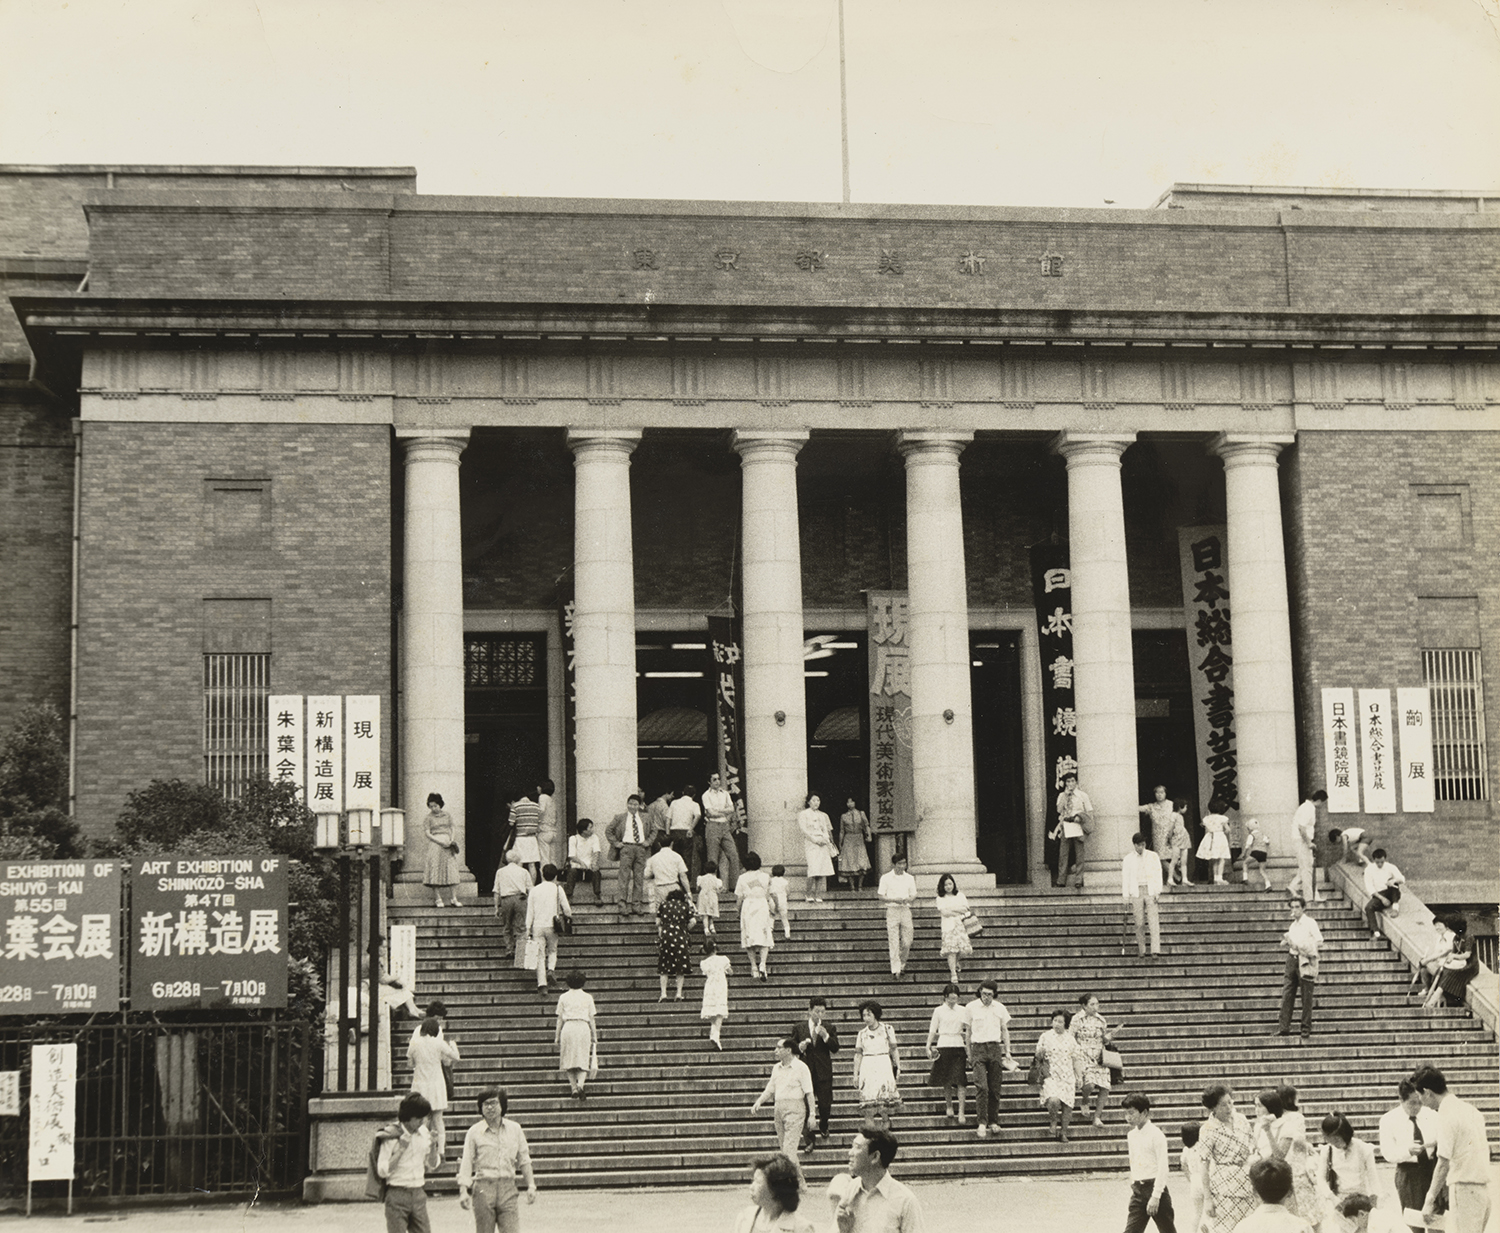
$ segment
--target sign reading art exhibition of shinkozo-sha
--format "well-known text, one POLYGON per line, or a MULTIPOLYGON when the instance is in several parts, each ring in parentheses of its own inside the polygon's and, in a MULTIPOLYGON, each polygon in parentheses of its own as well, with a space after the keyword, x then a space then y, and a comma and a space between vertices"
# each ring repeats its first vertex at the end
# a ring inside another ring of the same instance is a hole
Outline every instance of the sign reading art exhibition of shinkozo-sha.
POLYGON ((288 898, 286 857, 261 854, 253 857, 138 858, 132 872, 131 1008, 137 1010, 246 1007, 281 1008, 286 1006, 287 984, 286 930, 288 898))
POLYGON ((0 863, 0 1015, 116 1011, 120 1004, 120 863, 111 859, 0 863))

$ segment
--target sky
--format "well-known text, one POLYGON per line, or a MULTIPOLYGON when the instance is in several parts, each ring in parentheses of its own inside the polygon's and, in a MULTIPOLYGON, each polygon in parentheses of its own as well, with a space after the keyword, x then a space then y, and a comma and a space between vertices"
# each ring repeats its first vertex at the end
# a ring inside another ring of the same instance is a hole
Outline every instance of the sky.
MULTIPOLYGON (((838 0, 0 0, 0 163, 185 163, 415 166, 423 193, 838 202, 841 196, 838 0)), ((844 0, 851 198, 859 202, 1147 208, 1173 182, 1500 190, 1500 0, 844 0)))

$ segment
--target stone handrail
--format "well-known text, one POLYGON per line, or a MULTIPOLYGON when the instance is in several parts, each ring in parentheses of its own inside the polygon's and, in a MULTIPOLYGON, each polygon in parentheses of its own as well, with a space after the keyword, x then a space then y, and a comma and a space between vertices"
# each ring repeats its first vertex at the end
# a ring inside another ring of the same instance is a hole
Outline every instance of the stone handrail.
MULTIPOLYGON (((1380 916, 1381 928, 1396 950, 1415 968, 1436 944, 1433 913, 1411 889, 1410 882, 1402 885, 1399 916, 1393 919, 1387 913, 1380 916)), ((1500 1037, 1500 975, 1481 962, 1478 972, 1466 988, 1465 1001, 1471 1012, 1493 1033, 1500 1037)), ((1370 896, 1364 888, 1362 869, 1356 865, 1339 862, 1328 869, 1330 880, 1362 911, 1370 896)))

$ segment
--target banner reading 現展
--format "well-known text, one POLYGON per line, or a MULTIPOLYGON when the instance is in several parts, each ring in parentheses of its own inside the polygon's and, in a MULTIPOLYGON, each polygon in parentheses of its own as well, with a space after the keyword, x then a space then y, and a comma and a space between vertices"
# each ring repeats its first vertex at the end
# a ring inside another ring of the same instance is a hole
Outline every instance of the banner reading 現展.
POLYGON ((1031 546, 1029 552, 1034 599, 1038 621, 1045 762, 1049 770, 1045 799, 1044 862, 1056 873, 1059 843, 1052 835, 1057 825, 1056 800, 1066 774, 1078 773, 1070 564, 1067 546, 1048 542, 1031 546))
POLYGON ((1224 804, 1226 814, 1239 808, 1232 655, 1230 595, 1227 585, 1227 529, 1222 525, 1179 527, 1179 554, 1192 690, 1200 809, 1206 811, 1216 798, 1224 804))
POLYGON ((1403 812, 1435 812, 1435 791, 1432 769, 1433 751, 1430 693, 1428 687, 1401 687, 1396 690, 1397 702, 1396 725, 1399 731, 1399 754, 1403 812))
POLYGON ((1360 688, 1358 694, 1360 744, 1363 767, 1363 787, 1364 809, 1367 814, 1396 813, 1396 782, 1399 772, 1395 756, 1394 736, 1391 727, 1391 694, 1389 689, 1372 689, 1360 688))
POLYGON ((707 620, 710 653, 714 683, 714 703, 718 769, 723 785, 732 798, 741 824, 745 817, 745 785, 743 771, 743 736, 738 703, 743 687, 743 659, 737 621, 733 618, 709 616, 707 620))
POLYGON ((1327 809, 1329 813, 1358 813, 1360 808, 1359 768, 1355 733, 1358 721, 1352 688, 1325 688, 1321 690, 1325 769, 1325 789, 1328 794, 1327 809))
POLYGON ((917 830, 913 770, 908 597, 906 591, 868 591, 867 596, 870 733, 870 791, 869 816, 875 833, 909 833, 917 830))
POLYGON ((378 813, 381 806, 380 790, 381 700, 380 695, 349 695, 344 697, 344 807, 349 810, 368 809, 378 813))

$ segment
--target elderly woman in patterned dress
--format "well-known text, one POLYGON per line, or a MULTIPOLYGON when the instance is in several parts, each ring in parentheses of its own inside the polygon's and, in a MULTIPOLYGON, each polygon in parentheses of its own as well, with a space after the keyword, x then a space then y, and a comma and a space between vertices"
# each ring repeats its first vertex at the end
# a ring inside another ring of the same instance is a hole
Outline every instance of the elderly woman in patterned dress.
POLYGON ((1082 1089, 1085 1107, 1091 1094, 1094 1100, 1093 1126, 1103 1127, 1102 1107, 1111 1085, 1110 1070, 1101 1060, 1104 1049, 1112 1045, 1112 1035, 1099 1008, 1099 998, 1094 995, 1085 995, 1080 1001, 1081 1009, 1075 1013, 1069 1029, 1078 1046, 1078 1082, 1082 1089))
POLYGON ((1041 1033, 1033 1057, 1041 1063, 1042 1076, 1038 1103, 1048 1108, 1051 1134, 1059 1141, 1069 1141, 1070 1125, 1076 1098, 1077 1043, 1067 1029, 1068 1017, 1066 1010, 1056 1010, 1052 1016, 1050 1029, 1041 1033))
POLYGON ((1202 1125, 1199 1144, 1207 1164, 1207 1184, 1203 1220, 1207 1233, 1230 1233, 1259 1203, 1249 1179, 1249 1167, 1255 1145, 1251 1124, 1235 1107, 1231 1090, 1223 1085, 1213 1085, 1204 1092, 1202 1103, 1210 1115, 1202 1125))

